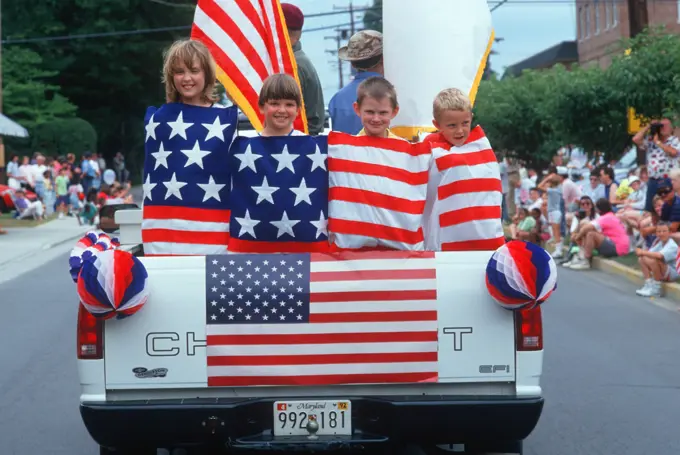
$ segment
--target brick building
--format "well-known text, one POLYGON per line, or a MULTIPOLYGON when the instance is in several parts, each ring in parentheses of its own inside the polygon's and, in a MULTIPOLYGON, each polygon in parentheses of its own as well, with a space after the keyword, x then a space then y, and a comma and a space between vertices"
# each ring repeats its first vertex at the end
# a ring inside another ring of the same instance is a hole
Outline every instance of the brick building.
POLYGON ((568 70, 573 63, 578 61, 577 43, 574 41, 563 41, 522 61, 507 67, 502 78, 520 76, 522 71, 530 69, 538 70, 539 69, 548 69, 558 64, 563 64, 568 70))
MULTIPOLYGON (((630 37, 628 9, 626 0, 576 0, 576 12, 578 55, 580 64, 598 64, 605 69, 611 62, 613 53, 623 51, 617 47, 619 39, 630 37)), ((647 0, 648 20, 650 26, 666 25, 668 31, 674 33, 680 33, 680 0, 647 0)))

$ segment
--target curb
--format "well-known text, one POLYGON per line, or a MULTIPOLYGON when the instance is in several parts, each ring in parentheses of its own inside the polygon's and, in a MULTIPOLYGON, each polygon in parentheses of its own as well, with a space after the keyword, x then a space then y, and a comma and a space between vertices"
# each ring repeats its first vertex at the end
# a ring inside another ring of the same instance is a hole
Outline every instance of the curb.
MULTIPOLYGON (((641 285, 644 283, 644 278, 642 272, 618 263, 614 261, 605 259, 598 257, 592 257, 592 267, 604 272, 621 276, 632 282, 641 285)), ((674 300, 676 302, 680 305, 680 284, 676 283, 662 283, 663 291, 663 297, 674 300)))
POLYGON ((19 262, 41 251, 45 251, 49 250, 66 243, 82 237, 87 230, 82 231, 84 232, 75 233, 67 237, 52 243, 48 243, 35 248, 31 250, 20 256, 13 257, 6 261, 0 262, 0 268, 4 267, 6 264, 19 262))

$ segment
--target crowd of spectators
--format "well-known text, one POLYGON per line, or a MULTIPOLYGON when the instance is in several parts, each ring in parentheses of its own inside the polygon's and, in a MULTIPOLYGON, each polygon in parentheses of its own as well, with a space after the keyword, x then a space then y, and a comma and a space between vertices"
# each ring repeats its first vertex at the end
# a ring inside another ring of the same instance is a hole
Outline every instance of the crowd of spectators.
POLYGON ((544 246, 562 266, 575 270, 590 270, 594 255, 609 258, 635 255, 646 281, 636 293, 644 297, 661 296, 662 282, 677 281, 676 261, 680 239, 680 141, 673 133, 673 127, 667 118, 643 128, 632 140, 643 160, 641 164, 630 169, 625 177, 617 179, 613 162, 605 163, 600 153, 594 154, 590 161, 584 160, 580 153, 570 155, 569 149, 561 149, 555 157, 545 176, 539 179, 534 169, 519 168, 519 180, 514 182, 516 213, 509 226, 509 237, 533 242, 544 246))

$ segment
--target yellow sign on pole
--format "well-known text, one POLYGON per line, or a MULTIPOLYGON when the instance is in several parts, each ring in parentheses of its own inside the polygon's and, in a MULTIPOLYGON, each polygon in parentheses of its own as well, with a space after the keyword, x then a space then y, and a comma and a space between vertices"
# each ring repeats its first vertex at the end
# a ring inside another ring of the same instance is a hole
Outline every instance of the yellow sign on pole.
MULTIPOLYGON (((633 135, 640 131, 641 128, 649 123, 649 119, 644 118, 637 115, 635 109, 629 106, 628 111, 628 133, 633 135)), ((632 49, 629 48, 624 51, 625 56, 630 56, 632 49)))

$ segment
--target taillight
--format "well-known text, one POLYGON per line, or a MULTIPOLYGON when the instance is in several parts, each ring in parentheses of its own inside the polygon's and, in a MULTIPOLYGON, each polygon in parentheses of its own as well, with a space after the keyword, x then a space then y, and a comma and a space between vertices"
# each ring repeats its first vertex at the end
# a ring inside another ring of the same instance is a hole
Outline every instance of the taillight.
POLYGON ((103 359, 103 321, 97 319, 93 316, 80 304, 79 306, 77 328, 77 359, 103 359))
POLYGON ((542 315, 540 305, 532 309, 520 310, 515 312, 516 337, 517 351, 538 351, 543 349, 542 315))

